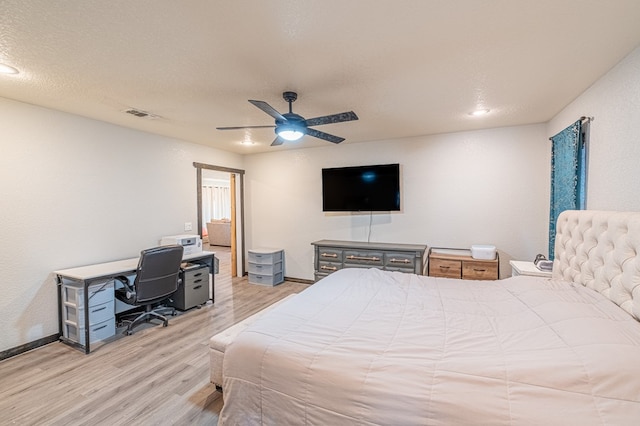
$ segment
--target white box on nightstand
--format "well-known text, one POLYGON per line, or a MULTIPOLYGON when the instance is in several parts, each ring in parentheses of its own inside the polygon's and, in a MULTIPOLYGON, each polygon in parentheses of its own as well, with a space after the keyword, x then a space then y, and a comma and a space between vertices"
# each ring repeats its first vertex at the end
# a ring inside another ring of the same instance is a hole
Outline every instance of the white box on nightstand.
POLYGON ((512 268, 512 276, 524 275, 529 276, 536 276, 540 277, 551 278, 552 274, 552 271, 543 271, 537 268, 533 262, 525 261, 517 261, 511 260, 510 264, 512 268))

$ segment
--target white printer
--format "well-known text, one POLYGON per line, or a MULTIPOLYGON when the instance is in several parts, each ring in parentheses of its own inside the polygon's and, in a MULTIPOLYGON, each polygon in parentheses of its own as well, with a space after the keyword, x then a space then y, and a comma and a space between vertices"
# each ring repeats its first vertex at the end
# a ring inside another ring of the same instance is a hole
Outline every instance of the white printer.
POLYGON ((191 235, 186 234, 182 235, 165 236, 161 238, 160 245, 182 245, 184 249, 184 255, 194 254, 202 252, 202 243, 201 238, 197 235, 191 235))

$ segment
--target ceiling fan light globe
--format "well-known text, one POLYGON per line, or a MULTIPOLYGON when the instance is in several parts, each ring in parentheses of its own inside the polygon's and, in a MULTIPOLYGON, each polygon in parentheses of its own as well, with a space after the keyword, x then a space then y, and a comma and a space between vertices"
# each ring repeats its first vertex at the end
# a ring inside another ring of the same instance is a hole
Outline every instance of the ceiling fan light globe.
POLYGON ((278 129, 277 132, 278 136, 288 141, 296 141, 300 139, 304 134, 304 133, 297 129, 278 129))

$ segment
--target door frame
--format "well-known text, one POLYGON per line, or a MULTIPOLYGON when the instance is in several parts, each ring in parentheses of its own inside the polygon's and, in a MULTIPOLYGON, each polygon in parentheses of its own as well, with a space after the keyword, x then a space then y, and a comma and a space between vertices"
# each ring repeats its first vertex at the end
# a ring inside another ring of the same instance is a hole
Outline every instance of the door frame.
POLYGON ((241 253, 240 270, 240 276, 244 276, 246 272, 245 269, 245 259, 244 204, 244 170, 218 166, 202 163, 194 162, 193 165, 196 169, 198 234, 201 238, 203 237, 202 196, 202 170, 204 169, 225 172, 239 176, 239 183, 238 188, 240 193, 239 200, 235 196, 236 190, 232 188, 232 211, 239 208, 240 214, 240 222, 239 226, 241 237, 239 242, 237 239, 237 232, 235 232, 238 227, 235 213, 231 219, 231 225, 234 232, 232 235, 231 244, 232 269, 231 276, 235 277, 238 271, 238 266, 236 262, 236 254, 239 248, 241 253))

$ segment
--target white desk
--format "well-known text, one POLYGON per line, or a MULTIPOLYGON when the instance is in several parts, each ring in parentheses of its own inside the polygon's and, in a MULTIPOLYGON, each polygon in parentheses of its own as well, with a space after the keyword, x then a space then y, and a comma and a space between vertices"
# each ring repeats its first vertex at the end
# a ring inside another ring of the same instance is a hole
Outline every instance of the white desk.
MULTIPOLYGON (((76 347, 83 348, 87 355, 90 351, 90 338, 89 315, 89 293, 88 289, 91 284, 97 281, 106 280, 121 275, 127 275, 135 273, 138 266, 139 258, 131 258, 122 260, 73 268, 54 271, 58 287, 59 332, 61 341, 76 347), (84 345, 74 341, 64 338, 63 333, 63 319, 62 310, 63 306, 62 293, 62 284, 65 282, 73 282, 78 283, 84 287, 84 320, 85 328, 84 345)), ((211 276, 211 299, 213 302, 214 296, 214 252, 204 251, 199 253, 184 255, 183 261, 208 265, 211 276)))

